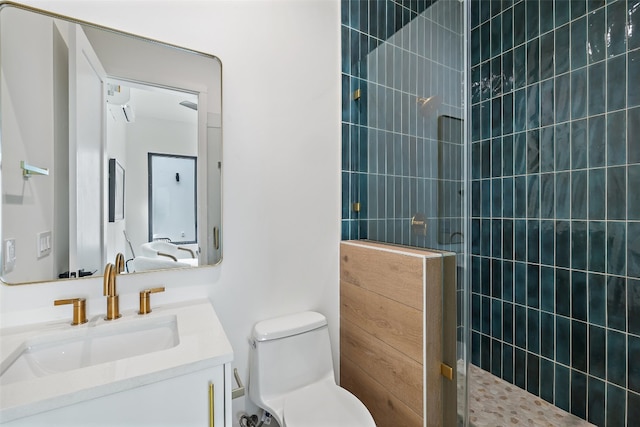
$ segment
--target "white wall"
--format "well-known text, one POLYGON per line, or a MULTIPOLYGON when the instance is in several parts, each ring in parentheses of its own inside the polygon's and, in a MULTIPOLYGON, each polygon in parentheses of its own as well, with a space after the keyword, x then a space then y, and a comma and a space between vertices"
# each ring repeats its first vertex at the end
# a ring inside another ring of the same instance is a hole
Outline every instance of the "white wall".
MULTIPOLYGON (((223 234, 224 258, 221 265, 192 271, 169 271, 119 278, 120 305, 125 309, 137 305, 137 292, 147 286, 165 284, 167 291, 154 297, 156 304, 202 297, 211 300, 228 334, 235 353, 235 364, 243 380, 247 380, 248 356, 247 338, 254 323, 263 318, 304 309, 317 309, 328 316, 336 366, 338 361, 339 304, 340 168, 339 0, 268 0, 154 1, 23 1, 37 7, 216 55, 223 61, 223 234)), ((90 315, 104 312, 105 301, 101 294, 101 279, 92 278, 80 281, 0 288, 0 307, 2 326, 71 316, 63 306, 52 308, 53 298, 87 296, 90 315)), ((234 424, 239 410, 256 411, 246 398, 234 400, 234 424)))
MULTIPOLYGON (((2 154, 2 199, 4 207, 2 219, 3 239, 16 239, 16 260, 14 270, 4 276, 10 282, 35 281, 57 276, 55 260, 55 253, 39 258, 37 251, 37 233, 53 230, 54 202, 52 195, 58 171, 54 165, 53 150, 55 132, 59 130, 54 128, 54 82, 52 78, 54 61, 60 53, 59 49, 54 49, 53 43, 41 43, 53 38, 54 28, 51 23, 32 17, 24 18, 16 13, 3 20, 1 39, 2 43, 2 58, 6 63, 21 64, 15 67, 3 66, 1 75, 2 109, 3 113, 2 136, 4 147, 2 154), (20 166, 21 161, 50 170, 50 176, 35 176, 24 180, 20 166), (25 40, 20 46, 33 50, 33 55, 23 55, 17 45, 4 42, 17 39, 25 40), (40 117, 39 122, 34 122, 33 117, 40 117)), ((55 231, 52 238, 57 239, 55 231)))
POLYGON ((58 236, 69 236, 69 164, 70 160, 69 152, 69 50, 65 38, 68 34, 68 29, 59 20, 54 24, 53 39, 54 52, 53 73, 55 82, 53 95, 54 105, 54 123, 60 123, 64 125, 54 125, 53 134, 53 161, 56 171, 53 181, 54 185, 53 194, 57 195, 54 200, 53 244, 52 253, 54 260, 54 269, 49 276, 42 276, 48 279, 69 270, 69 238, 58 238, 58 236))
POLYGON ((125 183, 126 187, 125 194, 125 217, 127 221, 127 233, 132 243, 137 255, 141 255, 140 245, 148 241, 149 228, 148 215, 148 152, 195 156, 198 152, 197 143, 197 125, 183 122, 137 116, 135 122, 126 125, 126 138, 128 142, 126 156, 129 167, 125 168, 126 172, 125 183))
MULTIPOLYGON (((107 139, 107 158, 116 158, 126 171, 128 171, 126 143, 127 141, 126 128, 127 124, 123 121, 116 120, 107 109, 107 129, 106 133, 107 139)), ((106 230, 107 248, 106 255, 108 260, 113 260, 118 252, 119 253, 130 255, 128 246, 126 243, 123 232, 126 228, 128 221, 128 216, 125 211, 125 218, 122 220, 106 224, 106 230)), ((125 186, 128 182, 128 174, 125 178, 125 186)), ((106 206, 108 206, 108 197, 105 197, 106 206)), ((125 199, 125 210, 127 206, 127 202, 125 199)), ((125 188, 125 196, 128 194, 125 188)))

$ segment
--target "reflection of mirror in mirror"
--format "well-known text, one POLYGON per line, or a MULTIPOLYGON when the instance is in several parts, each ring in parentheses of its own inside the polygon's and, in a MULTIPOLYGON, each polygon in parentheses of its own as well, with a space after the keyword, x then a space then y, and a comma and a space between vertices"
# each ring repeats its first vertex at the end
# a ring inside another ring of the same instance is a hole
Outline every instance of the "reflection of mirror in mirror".
POLYGON ((0 11, 0 39, 2 171, 2 243, 0 247, 2 278, 7 283, 33 282, 101 274, 104 265, 119 253, 126 255, 129 272, 215 264, 221 260, 220 243, 221 71, 219 61, 213 57, 14 5, 2 4, 0 11), (190 170, 178 170, 173 163, 151 183, 151 155, 191 159, 190 170), (165 235, 168 231, 153 232, 154 216, 160 214, 173 235, 165 235), (21 164, 49 174, 24 177, 21 164), (144 251, 155 240, 168 244, 163 251, 144 251), (178 214, 169 210, 190 203, 190 209, 178 214), (174 248, 179 255, 165 258, 174 248))
POLYGON ((176 244, 186 244, 197 243, 197 222, 196 157, 171 154, 155 153, 148 152, 148 159, 149 176, 148 180, 149 190, 149 242, 160 241, 172 242, 176 244))
MULTIPOLYGON (((197 230, 195 161, 198 153, 197 137, 197 96, 188 93, 145 85, 107 79, 107 103, 109 112, 107 119, 107 156, 118 161, 126 172, 124 183, 124 219, 107 224, 107 259, 113 259, 118 252, 125 254, 127 261, 137 256, 154 256, 141 250, 143 245, 160 240, 186 247, 198 254, 197 230), (192 168, 189 176, 180 169, 183 165, 166 165, 166 168, 154 167, 149 158, 191 158, 192 168), (159 220, 153 221, 154 215, 162 215, 164 228, 153 232, 153 226, 158 226, 159 220), (183 208, 190 208, 188 219, 182 219, 183 208), (131 249, 124 238, 125 232, 131 243, 131 249), (174 175, 181 173, 183 180, 176 180, 174 175), (182 102, 187 102, 196 108, 185 107, 182 102), (174 229, 180 228, 180 232, 168 232, 174 229), (127 159, 125 165, 118 159, 127 159), (182 191, 188 186, 191 191, 182 191), (153 180, 154 172, 159 175, 153 180)), ((127 271, 144 269, 140 264, 127 262, 127 271)))

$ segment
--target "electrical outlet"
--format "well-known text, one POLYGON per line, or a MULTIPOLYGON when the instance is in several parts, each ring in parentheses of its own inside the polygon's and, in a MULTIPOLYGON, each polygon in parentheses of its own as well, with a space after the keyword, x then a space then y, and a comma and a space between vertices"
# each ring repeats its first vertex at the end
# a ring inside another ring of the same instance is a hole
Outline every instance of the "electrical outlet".
POLYGON ((37 258, 41 258, 50 254, 52 249, 52 231, 46 231, 37 234, 37 258))
POLYGON ((14 270, 16 258, 16 244, 15 239, 7 239, 4 241, 3 266, 3 271, 5 274, 10 272, 14 270))

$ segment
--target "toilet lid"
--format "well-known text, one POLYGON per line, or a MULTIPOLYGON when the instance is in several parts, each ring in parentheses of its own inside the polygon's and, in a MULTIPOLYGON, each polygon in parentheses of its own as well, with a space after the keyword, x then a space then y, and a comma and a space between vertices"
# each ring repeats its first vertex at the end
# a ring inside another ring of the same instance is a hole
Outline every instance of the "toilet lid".
POLYGON ((284 404, 283 418, 285 427, 375 427, 375 422, 364 404, 348 391, 334 384, 323 383, 310 386, 297 391, 286 397, 284 404))

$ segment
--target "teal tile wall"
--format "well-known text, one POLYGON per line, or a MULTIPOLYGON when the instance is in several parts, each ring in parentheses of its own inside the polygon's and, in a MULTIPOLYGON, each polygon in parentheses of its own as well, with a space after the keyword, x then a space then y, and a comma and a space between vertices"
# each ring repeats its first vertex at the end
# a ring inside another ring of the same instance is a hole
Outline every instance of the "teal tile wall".
POLYGON ((456 0, 417 0, 413 1, 369 0, 342 0, 342 239, 367 239, 413 246, 447 249, 459 252, 462 248, 463 158, 462 84, 463 80, 463 4, 456 0), (418 214, 425 218, 429 230, 426 236, 411 230, 411 218, 418 214), (353 203, 359 203, 360 212, 353 211, 353 203), (354 100, 354 93, 359 90, 360 98, 354 100))
POLYGON ((471 295, 472 362, 568 411, 601 426, 640 425, 640 191, 640 3, 636 0, 471 0, 471 254, 471 295))

